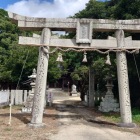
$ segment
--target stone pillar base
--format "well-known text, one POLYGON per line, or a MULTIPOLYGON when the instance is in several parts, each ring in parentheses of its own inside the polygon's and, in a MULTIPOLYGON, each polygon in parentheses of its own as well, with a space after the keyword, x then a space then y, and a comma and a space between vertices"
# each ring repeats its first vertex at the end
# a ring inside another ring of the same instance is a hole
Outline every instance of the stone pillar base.
POLYGON ((109 111, 118 112, 120 111, 119 106, 119 102, 118 104, 116 99, 114 99, 114 96, 112 92, 112 95, 105 95, 105 97, 101 103, 100 104, 100 105, 98 109, 102 112, 111 112, 109 111))
POLYGON ((45 128, 46 126, 46 124, 44 123, 35 124, 31 123, 28 123, 27 126, 31 128, 45 128))
POLYGON ((22 110, 23 113, 31 113, 32 112, 32 108, 29 108, 23 107, 22 110))
POLYGON ((117 126, 122 127, 130 128, 134 128, 138 126, 134 123, 118 123, 117 126))
POLYGON ((72 93, 71 97, 72 96, 78 96, 78 94, 76 93, 72 93))
POLYGON ((31 94, 28 96, 23 108, 22 107, 22 112, 25 113, 31 113, 32 112, 33 100, 34 94, 31 94))

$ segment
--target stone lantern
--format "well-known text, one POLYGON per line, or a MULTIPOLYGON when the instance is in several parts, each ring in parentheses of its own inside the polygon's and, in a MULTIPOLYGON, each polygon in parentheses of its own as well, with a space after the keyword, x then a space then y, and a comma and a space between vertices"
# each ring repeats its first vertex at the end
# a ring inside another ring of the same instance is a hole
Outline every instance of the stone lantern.
POLYGON ((28 77, 31 81, 30 86, 31 84, 31 92, 29 92, 29 96, 27 98, 26 102, 24 103, 24 107, 22 108, 22 112, 27 112, 28 113, 32 112, 33 100, 35 87, 36 75, 36 69, 33 69, 33 71, 32 75, 28 76, 28 77))
POLYGON ((31 79, 31 84, 30 82, 31 88, 31 93, 28 95, 32 95, 33 97, 34 93, 35 86, 36 76, 36 69, 34 67, 32 75, 28 76, 29 79, 31 79))
POLYGON ((119 107, 119 102, 118 104, 116 99, 114 99, 114 96, 112 91, 113 85, 113 81, 111 76, 109 74, 106 78, 107 84, 106 85, 107 91, 105 97, 100 104, 99 109, 100 111, 104 112, 108 112, 112 111, 117 112, 120 110, 119 107))

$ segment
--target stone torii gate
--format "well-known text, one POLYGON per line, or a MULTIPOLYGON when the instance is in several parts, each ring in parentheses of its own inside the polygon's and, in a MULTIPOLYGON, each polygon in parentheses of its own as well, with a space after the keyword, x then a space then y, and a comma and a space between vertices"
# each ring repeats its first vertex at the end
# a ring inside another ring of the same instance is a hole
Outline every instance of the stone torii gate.
MULTIPOLYGON (((42 31, 42 36, 24 37, 19 37, 19 44, 24 45, 39 46, 39 54, 37 71, 37 75, 35 91, 33 107, 31 123, 29 125, 32 127, 41 127, 45 125, 42 122, 44 101, 46 86, 47 73, 48 67, 49 51, 49 47, 63 47, 68 48, 101 50, 101 49, 114 50, 122 50, 117 52, 116 51, 117 63, 118 82, 119 88, 120 107, 121 115, 121 121, 120 126, 129 127, 133 127, 136 125, 132 121, 129 87, 128 74, 127 65, 126 54, 125 50, 131 50, 140 49, 140 41, 134 41, 131 37, 125 38, 124 32, 132 32, 136 33, 140 32, 140 19, 130 20, 115 20, 93 19, 63 19, 35 18, 22 16, 9 12, 9 17, 12 21, 16 23, 20 29, 33 31, 34 30, 42 31), (76 31, 76 39, 57 39, 51 38, 51 31, 62 31, 76 31), (92 32, 98 32, 102 31, 111 32, 115 32, 116 38, 110 37, 106 40, 92 39, 92 32)), ((93 101, 94 96, 94 92, 92 87, 90 82, 90 97, 89 99, 90 107, 94 105, 93 101)), ((92 83, 92 76, 90 80, 92 83)))

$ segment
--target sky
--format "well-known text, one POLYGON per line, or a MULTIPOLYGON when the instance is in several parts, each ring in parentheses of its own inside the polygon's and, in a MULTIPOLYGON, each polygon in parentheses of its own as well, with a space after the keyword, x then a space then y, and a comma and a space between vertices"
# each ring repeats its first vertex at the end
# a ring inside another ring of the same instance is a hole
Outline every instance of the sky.
POLYGON ((89 0, 0 0, 0 8, 2 8, 8 11, 19 14, 25 16, 38 17, 55 18, 63 18, 67 17, 72 16, 76 13, 85 8, 85 4, 88 3, 89 0))

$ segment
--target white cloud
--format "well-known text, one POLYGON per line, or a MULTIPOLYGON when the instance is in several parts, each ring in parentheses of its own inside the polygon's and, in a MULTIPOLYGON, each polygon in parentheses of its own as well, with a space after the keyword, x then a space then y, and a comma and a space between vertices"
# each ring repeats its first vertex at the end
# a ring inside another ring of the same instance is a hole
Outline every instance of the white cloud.
POLYGON ((76 13, 85 8, 85 4, 88 3, 89 0, 54 0, 53 3, 51 3, 45 0, 22 0, 20 1, 15 3, 7 6, 6 10, 12 12, 22 15, 27 16, 38 17, 55 18, 62 18, 72 16, 76 13))

